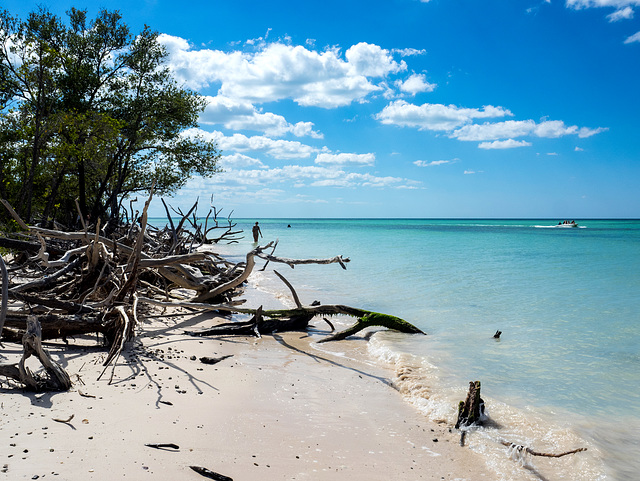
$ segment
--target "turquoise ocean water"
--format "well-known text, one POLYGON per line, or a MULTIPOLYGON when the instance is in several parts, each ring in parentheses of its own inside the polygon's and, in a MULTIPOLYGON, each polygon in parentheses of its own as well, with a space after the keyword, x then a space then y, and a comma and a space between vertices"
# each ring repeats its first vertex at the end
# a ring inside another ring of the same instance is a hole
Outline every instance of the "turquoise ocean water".
MULTIPOLYGON (((557 452, 588 444, 590 456, 561 458, 562 468, 549 467, 550 476, 529 468, 525 473, 533 479, 640 479, 640 394, 640 220, 578 220, 579 228, 555 228, 556 220, 278 219, 238 220, 238 227, 245 229, 245 239, 227 249, 241 255, 252 248, 251 225, 258 220, 264 237, 261 242, 279 239, 276 255, 295 258, 323 258, 341 254, 351 259, 346 272, 337 265, 277 267, 297 289, 304 302, 342 303, 397 315, 424 329, 428 336, 409 336, 390 333, 376 334, 370 344, 370 356, 412 373, 401 392, 430 418, 451 418, 450 405, 464 395, 469 381, 480 380, 490 417, 502 425, 500 429, 488 429, 469 437, 481 439, 474 448, 496 458, 505 457, 501 439, 557 452), (499 340, 492 338, 497 329, 503 332, 499 340)), ((512 478, 516 463, 496 460, 494 468, 506 479, 512 478)), ((288 292, 284 286, 257 273, 263 289, 288 292)))

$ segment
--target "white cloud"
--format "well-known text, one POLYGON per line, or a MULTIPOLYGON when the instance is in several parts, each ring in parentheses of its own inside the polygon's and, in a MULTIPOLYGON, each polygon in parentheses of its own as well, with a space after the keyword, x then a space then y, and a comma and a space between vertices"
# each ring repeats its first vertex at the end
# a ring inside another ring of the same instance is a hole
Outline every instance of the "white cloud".
POLYGON ((426 50, 422 49, 408 48, 404 48, 406 49, 393 49, 392 51, 393 53, 397 53, 403 57, 422 55, 426 54, 426 50))
POLYGON ((268 168, 260 160, 238 153, 230 155, 225 155, 221 156, 220 160, 220 164, 223 169, 251 167, 268 168))
POLYGON ((396 81, 396 85, 401 91, 414 95, 421 92, 432 92, 436 88, 436 84, 433 84, 426 81, 426 76, 423 74, 413 74, 404 81, 400 80, 396 81))
POLYGON ((390 73, 396 73, 407 69, 405 61, 398 63, 394 61, 389 51, 376 45, 361 42, 347 49, 345 55, 352 70, 357 75, 361 75, 369 77, 383 77, 390 73))
POLYGON ((584 150, 584 149, 580 147, 576 146, 574 150, 574 151, 579 152, 585 151, 584 150))
POLYGON ((513 138, 531 134, 535 128, 535 122, 531 120, 519 121, 510 120, 502 122, 467 125, 451 133, 451 137, 466 141, 484 141, 513 138))
POLYGON ((226 52, 208 49, 194 50, 185 39, 161 33, 159 40, 169 51, 169 65, 177 79, 186 86, 195 90, 219 86, 218 95, 255 104, 290 99, 301 105, 333 108, 364 101, 367 96, 383 89, 370 81, 368 77, 380 77, 406 70, 405 61, 396 62, 389 51, 372 44, 360 43, 349 48, 342 59, 339 49, 331 49, 320 52, 301 46, 293 46, 278 42, 272 43, 261 42, 253 52, 232 51, 226 52))
POLYGON ((581 127, 578 132, 578 136, 581 138, 587 138, 592 136, 609 130, 608 128, 604 128, 600 127, 595 129, 590 129, 585 127, 581 127))
POLYGON ((526 141, 517 141, 512 139, 508 139, 508 140, 488 142, 483 142, 479 144, 479 148, 484 149, 507 149, 527 146, 531 146, 532 144, 526 141))
POLYGON ((219 148, 224 152, 228 151, 241 152, 262 152, 276 159, 301 159, 308 158, 313 154, 319 151, 318 149, 296 141, 290 141, 278 139, 273 139, 263 136, 254 136, 248 137, 242 134, 237 133, 230 136, 226 136, 221 132, 217 131, 211 132, 206 132, 199 129, 190 129, 184 133, 184 135, 191 136, 199 135, 208 140, 217 142, 219 148))
POLYGON ((413 164, 419 167, 427 167, 436 166, 454 163, 456 161, 460 159, 455 159, 453 160, 445 160, 431 161, 417 160, 413 162, 413 164))
POLYGON ((249 101, 232 99, 221 95, 214 97, 206 97, 207 105, 199 120, 203 124, 209 125, 222 124, 225 128, 235 130, 250 130, 261 131, 268 135, 279 137, 291 133, 297 137, 308 136, 315 138, 323 138, 322 134, 313 130, 313 122, 299 122, 295 124, 288 123, 283 116, 268 112, 264 113, 260 112, 249 101))
POLYGON ((624 42, 624 44, 636 43, 640 43, 640 31, 632 35, 627 38, 624 42))
POLYGON ((363 187, 416 189, 422 183, 399 177, 386 176, 382 177, 367 173, 355 173, 331 167, 290 165, 263 170, 236 170, 230 169, 206 180, 211 184, 215 184, 217 190, 218 186, 251 187, 291 183, 296 187, 340 187, 344 188, 363 187))
POLYGON ((551 138, 558 138, 567 135, 571 134, 575 134, 578 130, 578 126, 566 126, 563 121, 545 121, 535 126, 533 133, 538 137, 551 138))
POLYGON ((416 127, 420 130, 452 130, 468 123, 477 118, 486 118, 508 116, 512 115, 510 111, 500 107, 486 106, 481 109, 459 108, 453 105, 431 104, 415 105, 402 100, 398 100, 386 106, 375 118, 384 124, 389 124, 407 127, 416 127))
POLYGON ((576 126, 566 126, 563 121, 544 121, 538 124, 531 120, 525 120, 523 121, 507 121, 494 123, 490 123, 466 125, 451 133, 450 137, 465 141, 488 141, 504 139, 511 139, 524 136, 533 136, 545 138, 558 138, 563 136, 576 134, 582 138, 591 136, 609 130, 605 128, 590 129, 585 127, 580 128, 576 126))
POLYGON ((607 16, 609 22, 616 22, 621 20, 630 19, 634 18, 634 11, 631 7, 627 6, 626 7, 615 11, 607 16))
POLYGON ((640 6, 640 0, 566 0, 566 5, 571 8, 577 9, 581 9, 599 7, 611 7, 615 8, 619 10, 629 6, 640 6))
POLYGON ((370 166, 374 164, 375 160, 375 155, 371 153, 362 154, 346 153, 331 154, 327 153, 321 153, 316 156, 315 162, 316 164, 335 165, 342 165, 349 164, 370 166))

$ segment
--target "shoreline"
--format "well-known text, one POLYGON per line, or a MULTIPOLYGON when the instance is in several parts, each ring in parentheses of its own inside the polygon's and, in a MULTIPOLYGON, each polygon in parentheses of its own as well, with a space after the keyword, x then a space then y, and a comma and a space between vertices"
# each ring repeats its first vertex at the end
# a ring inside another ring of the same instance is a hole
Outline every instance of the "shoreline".
MULTIPOLYGON (((188 466, 201 466, 234 479, 332 479, 348 477, 353 480, 388 479, 494 479, 478 454, 457 445, 458 435, 446 426, 428 421, 390 385, 391 372, 368 363, 313 350, 307 332, 289 332, 257 339, 236 337, 204 338, 185 336, 183 330, 209 326, 217 319, 212 313, 143 320, 143 332, 128 346, 116 366, 110 385, 111 368, 97 381, 105 351, 95 345, 95 339, 72 341, 72 347, 45 343, 53 358, 62 364, 75 382, 70 392, 37 394, 16 390, 3 381, 0 431, 4 445, 0 479, 30 479, 47 478, 71 480, 127 478, 164 480, 205 479, 188 466), (201 363, 198 359, 203 356, 231 356, 212 366, 201 363), (156 449, 144 445, 173 443, 180 447, 156 449)), ((22 349, 14 345, 2 350, 6 356, 20 355, 22 349)), ((345 351, 360 341, 347 341, 339 347, 345 351)))

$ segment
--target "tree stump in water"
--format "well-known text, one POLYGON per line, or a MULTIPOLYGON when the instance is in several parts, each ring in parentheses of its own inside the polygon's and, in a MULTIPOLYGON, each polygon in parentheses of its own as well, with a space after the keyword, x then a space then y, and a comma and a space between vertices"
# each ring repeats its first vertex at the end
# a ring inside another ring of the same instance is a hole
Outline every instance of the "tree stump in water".
POLYGON ((469 389, 465 401, 460 401, 458 411, 458 418, 455 427, 456 429, 473 425, 477 425, 481 424, 481 417, 484 413, 484 402, 480 396, 481 385, 480 381, 469 382, 469 389))

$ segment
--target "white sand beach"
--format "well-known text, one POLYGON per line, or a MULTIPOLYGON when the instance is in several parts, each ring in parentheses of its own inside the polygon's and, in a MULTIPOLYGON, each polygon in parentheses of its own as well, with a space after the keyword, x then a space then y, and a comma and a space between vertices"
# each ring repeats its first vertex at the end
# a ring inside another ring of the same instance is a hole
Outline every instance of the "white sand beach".
MULTIPOLYGON (((76 383, 70 393, 28 393, 3 382, 0 410, 1 479, 33 479, 96 480, 119 479, 191 480, 206 479, 189 467, 200 466, 235 480, 334 480, 338 479, 465 480, 492 479, 479 455, 458 445, 459 436, 447 426, 426 421, 390 384, 394 373, 364 362, 315 350, 305 332, 284 333, 259 339, 238 337, 202 338, 184 335, 184 330, 210 326, 216 322, 214 314, 156 317, 144 322, 143 330, 118 362, 110 384, 111 368, 98 381, 106 351, 95 345, 95 339, 71 341, 71 347, 47 343, 46 347, 65 368, 76 383), (198 361, 202 356, 217 357, 230 356, 211 366, 198 361), (146 444, 173 444, 177 447, 153 448, 146 444)), ((21 354, 17 345, 4 345, 3 356, 13 360, 21 354)), ((346 352, 366 340, 342 341, 346 352)))

